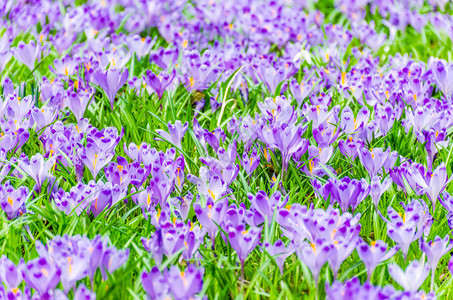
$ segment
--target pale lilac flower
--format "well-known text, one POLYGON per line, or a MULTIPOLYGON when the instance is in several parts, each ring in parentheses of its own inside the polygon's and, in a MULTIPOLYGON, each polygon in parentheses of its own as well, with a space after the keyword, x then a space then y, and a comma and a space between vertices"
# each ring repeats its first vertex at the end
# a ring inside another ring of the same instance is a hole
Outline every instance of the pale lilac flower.
POLYGON ((417 291, 423 283, 427 277, 430 271, 429 265, 422 263, 417 260, 413 260, 406 269, 404 272, 397 264, 389 264, 388 267, 389 272, 392 278, 407 291, 417 291))
POLYGON ((178 120, 174 124, 168 123, 168 125, 167 125, 169 133, 163 130, 159 129, 155 131, 162 137, 160 138, 156 138, 156 140, 162 140, 162 139, 172 143, 180 149, 182 149, 182 147, 181 142, 188 128, 188 121, 184 124, 180 123, 182 122, 178 120))
POLYGON ((96 81, 106 94, 110 102, 111 108, 113 111, 115 97, 121 87, 125 84, 127 79, 129 75, 128 69, 121 70, 116 68, 112 68, 104 72, 98 71, 95 76, 96 81))

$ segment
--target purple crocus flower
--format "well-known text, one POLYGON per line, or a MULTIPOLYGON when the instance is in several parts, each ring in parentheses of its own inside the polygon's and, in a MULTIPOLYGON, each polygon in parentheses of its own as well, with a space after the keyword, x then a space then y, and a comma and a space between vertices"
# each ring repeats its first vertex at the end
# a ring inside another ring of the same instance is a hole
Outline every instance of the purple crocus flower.
POLYGON ((173 70, 170 74, 166 74, 162 72, 158 75, 154 74, 152 71, 148 70, 146 72, 146 76, 144 76, 144 81, 153 89, 160 99, 162 98, 164 92, 167 88, 172 82, 175 77, 176 73, 175 69, 173 69, 173 70))
POLYGON ((42 185, 44 181, 52 176, 49 172, 55 164, 55 159, 51 158, 46 161, 45 162, 43 157, 40 153, 36 153, 30 160, 21 160, 18 162, 18 166, 21 170, 29 175, 36 183, 39 192, 41 189, 42 185))
POLYGON ((110 162, 114 155, 114 150, 121 139, 124 133, 124 127, 119 136, 117 129, 113 127, 109 127, 111 128, 106 128, 100 131, 94 130, 87 136, 87 143, 86 147, 81 147, 80 159, 88 168, 95 179, 100 170, 108 163, 110 162))
POLYGON ((359 180, 355 179, 350 179, 349 177, 345 177, 339 180, 333 178, 329 178, 329 179, 324 187, 324 192, 325 196, 329 194, 331 195, 332 199, 338 203, 342 211, 342 212, 346 212, 350 206, 352 210, 355 210, 360 203, 368 196, 370 190, 369 186, 364 179, 359 180))
POLYGON ((280 192, 278 191, 274 193, 269 197, 265 192, 261 190, 255 195, 249 193, 247 196, 253 208, 264 218, 266 218, 269 223, 273 220, 273 216, 275 211, 285 206, 288 201, 289 197, 283 198, 280 192))
POLYGON ((264 248, 274 259, 282 275, 283 275, 283 271, 284 263, 287 257, 288 257, 294 253, 296 249, 295 244, 291 242, 287 246, 279 239, 273 244, 271 244, 267 242, 264 243, 264 248))
POLYGON ((11 185, 8 180, 4 185, 0 185, 0 206, 2 210, 6 213, 9 220, 13 219, 25 213, 26 209, 25 202, 29 196, 29 192, 28 188, 23 186, 16 189, 11 185))
POLYGON ((359 149, 363 148, 364 144, 364 142, 360 140, 354 141, 351 136, 348 140, 344 141, 345 140, 340 140, 338 143, 338 147, 341 153, 346 156, 350 158, 351 160, 355 160, 359 153, 359 149))
POLYGON ((187 220, 189 213, 190 210, 192 206, 193 197, 192 193, 188 192, 186 196, 180 197, 176 197, 172 198, 169 200, 170 204, 174 207, 174 210, 177 216, 183 220, 187 220))
POLYGON ((422 237, 420 240, 420 246, 421 250, 425 253, 428 259, 431 272, 431 291, 433 291, 434 285, 435 273, 438 263, 442 257, 446 254, 450 252, 453 247, 453 243, 451 241, 448 235, 443 239, 438 236, 435 237, 433 241, 429 242, 425 241, 422 237))
POLYGON ((34 68, 35 63, 36 59, 39 59, 39 54, 41 50, 41 45, 37 44, 32 40, 27 44, 26 44, 22 41, 20 41, 17 47, 12 49, 13 54, 16 59, 17 59, 29 68, 31 72, 34 68))
POLYGON ((241 263, 241 274, 243 278, 244 263, 246 259, 249 254, 257 245, 260 239, 261 230, 260 228, 252 227, 247 230, 244 224, 239 224, 241 225, 235 226, 231 225, 227 227, 228 239, 231 246, 236 252, 238 256, 241 263))
POLYGON ((20 291, 18 287, 22 283, 25 269, 25 264, 22 258, 17 265, 17 266, 4 255, 0 258, 0 279, 2 283, 6 284, 7 289, 12 291, 16 295, 20 291))
POLYGON ((50 71, 58 76, 63 77, 65 77, 73 75, 77 70, 78 66, 80 62, 79 59, 70 57, 69 55, 65 55, 61 60, 57 59, 54 60, 54 64, 55 68, 51 66, 49 66, 50 71))
POLYGON ((429 176, 423 177, 419 172, 415 172, 413 178, 417 184, 421 186, 426 193, 428 197, 432 202, 433 206, 433 210, 435 210, 437 199, 440 193, 444 191, 448 183, 449 183, 453 180, 453 176, 449 178, 447 176, 446 166, 443 161, 429 176))
POLYGON ((260 132, 261 138, 267 145, 272 150, 276 149, 280 150, 282 157, 282 172, 286 173, 292 155, 300 150, 301 148, 306 149, 308 148, 308 140, 301 138, 301 136, 305 130, 302 126, 298 126, 283 124, 277 124, 269 129, 264 129, 260 132))
POLYGON ((191 299, 202 290, 203 286, 203 280, 204 268, 198 268, 193 264, 189 264, 184 271, 180 271, 176 265, 171 266, 169 271, 165 271, 164 274, 169 285, 170 290, 175 299, 191 299))
POLYGON ((77 121, 81 120, 86 110, 87 106, 90 102, 92 95, 92 94, 87 91, 82 90, 78 92, 68 92, 66 100, 67 100, 67 104, 69 108, 76 118, 77 121))
POLYGON ((38 131, 47 126, 53 122, 54 122, 57 117, 57 110, 53 107, 44 106, 39 109, 35 106, 31 111, 31 115, 37 126, 36 129, 38 131))
POLYGON ((74 294, 74 300, 95 300, 96 298, 96 294, 90 290, 84 285, 86 284, 80 283, 75 293, 74 294))
MULTIPOLYGON (((357 235, 354 236, 350 239, 344 239, 334 240, 331 255, 329 255, 328 262, 333 272, 335 278, 337 278, 339 269, 346 258, 350 256, 350 254, 354 251, 357 241, 359 231, 357 231, 357 235)), ((360 231, 360 226, 359 229, 360 231)))
POLYGON ((46 297, 47 294, 56 287, 60 280, 61 270, 56 265, 54 261, 49 258, 44 257, 40 257, 30 261, 26 265, 24 274, 25 274, 24 278, 26 283, 31 287, 37 291, 41 297, 46 297))
POLYGON ((376 148, 369 150, 364 147, 359 150, 359 156, 360 160, 369 173, 370 177, 371 178, 379 173, 381 170, 390 153, 390 148, 385 151, 380 148, 376 148))
POLYGON ((396 246, 391 249, 387 251, 388 247, 386 243, 380 240, 371 242, 370 246, 361 239, 356 248, 358 254, 360 258, 364 263, 367 270, 368 281, 370 281, 373 273, 377 265, 382 262, 390 258, 399 250, 399 246, 396 246))
POLYGON ((421 235, 427 232, 428 234, 432 222, 432 218, 426 205, 426 204, 414 199, 412 202, 404 206, 406 212, 402 215, 398 213, 391 207, 388 208, 388 215, 390 220, 384 219, 387 223, 387 228, 388 236, 400 246, 400 248, 406 258, 411 243, 421 237, 421 235))
POLYGON ((375 206, 375 207, 377 211, 378 204, 383 193, 389 188, 392 183, 392 181, 390 177, 386 177, 382 182, 378 175, 371 178, 370 191, 370 195, 375 206))
POLYGON ((388 270, 390 275, 398 284, 402 286, 405 290, 414 292, 418 290, 423 283, 427 277, 430 271, 428 264, 423 264, 417 260, 413 260, 406 269, 404 272, 397 264, 388 264, 388 270))
POLYGON ((118 269, 128 261, 130 250, 129 248, 123 249, 118 249, 114 247, 108 247, 103 256, 101 271, 102 274, 103 280, 107 280, 108 276, 107 278, 106 271, 112 273, 118 269))
POLYGON ((183 125, 181 121, 177 120, 174 124, 168 123, 168 125, 167 125, 169 133, 163 130, 159 129, 155 131, 163 138, 156 138, 156 140, 162 140, 162 139, 172 143, 180 149, 182 149, 182 147, 181 142, 188 128, 188 122, 187 122, 183 125))
POLYGON ((139 35, 135 34, 128 39, 127 44, 130 49, 130 50, 134 51, 136 55, 138 60, 139 60, 144 56, 148 54, 155 43, 157 38, 151 39, 151 37, 145 37, 141 38, 139 35))
POLYGON ((169 285, 166 280, 162 273, 159 271, 158 267, 154 266, 149 273, 145 272, 142 273, 141 278, 142 285, 150 299, 164 299, 164 297, 168 296, 169 290, 169 285))
POLYGON ((373 286, 368 280, 362 285, 360 284, 360 280, 356 277, 353 278, 344 282, 334 281, 330 287, 328 282, 326 282, 326 299, 331 300, 344 300, 355 299, 360 300, 383 299, 396 299, 395 291, 393 287, 389 286, 382 288, 377 286, 373 286))
POLYGON ((97 187, 98 191, 92 196, 90 200, 91 204, 90 206, 90 210, 93 214, 95 218, 96 217, 105 209, 109 208, 112 204, 112 192, 111 185, 112 184, 108 183, 104 185, 100 180, 97 187))
POLYGON ((453 65, 450 63, 448 63, 444 60, 434 60, 429 62, 429 65, 438 88, 442 91, 445 97, 450 98, 452 94, 453 90, 453 65))
POLYGON ((333 245, 325 240, 319 239, 314 243, 309 243, 305 241, 302 244, 296 248, 296 252, 299 258, 304 264, 308 266, 312 274, 314 282, 317 284, 319 276, 320 271, 323 266, 328 260, 332 252, 333 245))
POLYGON ((349 106, 346 106, 341 113, 341 117, 340 126, 341 130, 348 134, 355 134, 356 132, 360 132, 363 128, 368 122, 370 117, 370 112, 368 108, 364 106, 360 110, 357 115, 357 118, 354 117, 354 114, 349 106))
POLYGON ((128 77, 129 73, 127 68, 122 71, 116 68, 112 68, 104 72, 98 71, 95 76, 96 81, 99 85, 105 92, 110 102, 111 108, 113 111, 115 97, 121 87, 125 84, 128 77))
POLYGON ((256 148, 255 147, 249 157, 245 151, 244 152, 242 158, 242 160, 240 159, 241 164, 245 171, 247 175, 250 175, 258 166, 260 162, 260 156, 256 148))

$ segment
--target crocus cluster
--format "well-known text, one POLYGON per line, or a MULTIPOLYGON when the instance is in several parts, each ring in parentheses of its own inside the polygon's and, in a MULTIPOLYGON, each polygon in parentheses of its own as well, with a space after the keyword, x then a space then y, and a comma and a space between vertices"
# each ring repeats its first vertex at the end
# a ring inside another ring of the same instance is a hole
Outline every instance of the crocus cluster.
POLYGON ((243 293, 282 298, 289 289, 325 295, 329 299, 433 299, 450 291, 453 258, 446 262, 453 247, 449 232, 453 229, 453 207, 451 163, 453 116, 453 67, 448 50, 453 38, 452 4, 442 0, 412 1, 360 0, 309 1, 265 0, 261 1, 159 0, 136 1, 114 0, 93 1, 46 0, 40 1, 5 1, 0 4, 0 205, 2 216, 0 274, 0 299, 94 299, 101 285, 115 284, 115 291, 104 297, 147 297, 151 299, 181 299, 238 297, 243 293), (134 259, 121 287, 112 274, 128 262, 130 252, 134 259))

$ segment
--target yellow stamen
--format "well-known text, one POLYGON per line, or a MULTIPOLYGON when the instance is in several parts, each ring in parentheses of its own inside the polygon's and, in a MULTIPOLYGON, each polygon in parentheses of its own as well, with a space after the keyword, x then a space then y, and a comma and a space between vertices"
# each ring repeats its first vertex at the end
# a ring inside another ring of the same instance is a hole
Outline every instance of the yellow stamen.
POLYGON ((94 154, 95 157, 93 161, 93 170, 95 170, 97 162, 98 154, 94 154))
POLYGON ((157 210, 156 218, 158 222, 159 220, 161 215, 161 211, 159 207, 157 210))
POLYGON ((312 248, 315 253, 316 251, 316 245, 313 243, 310 244, 310 245, 312 248))
POLYGON ((210 190, 208 188, 208 193, 210 194, 214 201, 216 200, 215 197, 214 193, 210 190))
POLYGON ((309 170, 312 175, 313 173, 314 165, 314 161, 311 159, 309 162, 309 170))

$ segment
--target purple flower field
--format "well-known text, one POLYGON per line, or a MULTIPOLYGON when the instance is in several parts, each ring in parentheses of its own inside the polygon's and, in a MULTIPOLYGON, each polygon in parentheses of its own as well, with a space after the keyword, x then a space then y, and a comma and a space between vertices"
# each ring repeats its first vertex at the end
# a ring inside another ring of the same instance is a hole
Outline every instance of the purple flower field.
POLYGON ((0 299, 443 299, 453 299, 453 240, 453 24, 453 3, 448 0, 171 0, 2 0, 0 10, 0 299))

